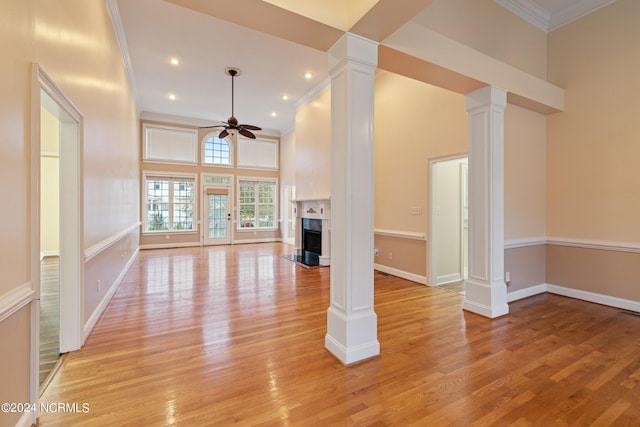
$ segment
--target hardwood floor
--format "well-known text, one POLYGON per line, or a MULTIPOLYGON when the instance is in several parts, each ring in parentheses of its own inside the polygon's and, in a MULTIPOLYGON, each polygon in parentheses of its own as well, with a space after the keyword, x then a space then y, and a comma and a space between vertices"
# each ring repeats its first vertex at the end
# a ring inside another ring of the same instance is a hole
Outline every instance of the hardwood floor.
POLYGON ((245 245, 142 251, 81 351, 69 354, 41 400, 46 403, 78 403, 79 412, 41 413, 41 426, 167 425, 216 426, 235 424, 245 426, 300 426, 355 425, 377 426, 562 425, 640 425, 640 317, 624 314, 620 310, 547 294, 510 304, 510 315, 493 321, 461 310, 462 296, 449 291, 427 287, 391 276, 375 275, 375 305, 382 356, 346 368, 323 348, 329 295, 329 268, 307 270, 281 257, 291 249, 278 243, 245 245))
POLYGON ((60 359, 59 342, 60 306, 59 299, 60 295, 59 286, 59 257, 55 256, 43 258, 41 262, 40 319, 40 364, 39 381, 41 385, 60 359))

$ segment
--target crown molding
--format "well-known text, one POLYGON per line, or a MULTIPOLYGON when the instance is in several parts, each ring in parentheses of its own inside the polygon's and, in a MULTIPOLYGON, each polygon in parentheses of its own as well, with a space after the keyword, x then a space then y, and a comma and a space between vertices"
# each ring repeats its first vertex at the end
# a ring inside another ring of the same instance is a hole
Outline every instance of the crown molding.
POLYGON ((130 88, 136 105, 136 110, 140 111, 139 95, 137 90, 137 86, 126 39, 125 33, 116 0, 106 0, 107 7, 121 55, 128 79, 130 88))
POLYGON ((543 31, 548 32, 549 30, 549 24, 551 20, 551 16, 549 12, 532 1, 530 0, 494 0, 499 4, 505 8, 543 31))
POLYGON ((596 10, 615 2, 617 0, 582 0, 566 7, 552 14, 541 6, 534 0, 494 0, 499 4, 536 27, 548 33, 569 23, 585 16, 596 10))

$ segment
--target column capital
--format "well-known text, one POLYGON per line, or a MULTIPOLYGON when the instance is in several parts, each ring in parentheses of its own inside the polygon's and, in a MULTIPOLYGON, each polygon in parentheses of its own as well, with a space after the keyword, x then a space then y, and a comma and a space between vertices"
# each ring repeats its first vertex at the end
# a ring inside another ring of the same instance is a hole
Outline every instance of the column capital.
POLYGON ((486 86, 475 91, 471 92, 466 95, 466 110, 470 111, 477 108, 490 105, 505 108, 507 104, 507 98, 506 96, 507 92, 499 88, 492 86, 486 86))
POLYGON ((347 62, 351 61, 375 68, 378 64, 378 47, 379 43, 365 38, 361 36, 351 33, 345 33, 328 51, 329 68, 332 73, 347 62))

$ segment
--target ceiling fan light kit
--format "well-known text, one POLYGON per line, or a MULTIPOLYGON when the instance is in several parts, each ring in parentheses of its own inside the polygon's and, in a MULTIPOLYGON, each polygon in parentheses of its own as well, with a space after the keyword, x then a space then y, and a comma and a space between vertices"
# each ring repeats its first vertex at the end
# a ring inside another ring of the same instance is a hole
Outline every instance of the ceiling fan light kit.
POLYGON ((218 125, 203 127, 204 128, 215 128, 220 127, 224 128, 217 137, 222 139, 230 134, 234 134, 235 131, 248 138, 253 139, 257 138, 250 130, 262 130, 261 128, 253 125, 244 124, 240 124, 234 114, 234 79, 241 74, 241 70, 234 67, 227 67, 225 70, 225 74, 231 76, 232 81, 231 86, 232 90, 231 105, 231 115, 223 125, 218 125))

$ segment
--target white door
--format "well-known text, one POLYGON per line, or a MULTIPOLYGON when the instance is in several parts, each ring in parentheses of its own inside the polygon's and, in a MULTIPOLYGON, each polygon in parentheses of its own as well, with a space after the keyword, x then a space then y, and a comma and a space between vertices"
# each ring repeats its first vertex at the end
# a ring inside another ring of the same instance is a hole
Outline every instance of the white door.
POLYGON ((203 238, 204 245, 231 244, 231 211, 229 197, 229 189, 220 187, 205 187, 204 196, 204 240, 203 238))

